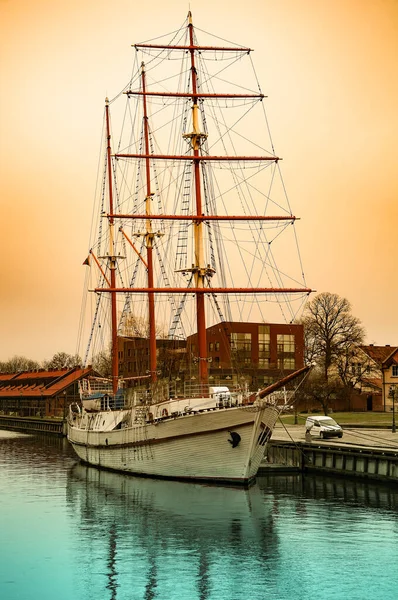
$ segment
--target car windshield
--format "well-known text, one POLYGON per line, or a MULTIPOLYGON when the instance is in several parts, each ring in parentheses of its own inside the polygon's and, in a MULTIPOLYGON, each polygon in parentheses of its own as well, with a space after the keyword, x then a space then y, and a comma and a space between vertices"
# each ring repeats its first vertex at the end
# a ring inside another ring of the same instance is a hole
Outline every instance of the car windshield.
POLYGON ((326 418, 328 419, 323 419, 320 423, 322 424, 320 425, 333 426, 338 426, 335 420, 331 418, 326 418))

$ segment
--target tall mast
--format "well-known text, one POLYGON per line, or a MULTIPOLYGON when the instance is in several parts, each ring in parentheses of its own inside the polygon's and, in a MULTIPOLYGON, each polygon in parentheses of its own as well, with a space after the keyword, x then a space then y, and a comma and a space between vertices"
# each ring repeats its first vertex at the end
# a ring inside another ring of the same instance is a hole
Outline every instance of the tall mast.
MULTIPOLYGON (((117 330, 117 312, 116 295, 111 292, 111 336, 112 376, 112 382, 113 394, 116 394, 118 387, 118 353, 117 330)), ((114 211, 113 204, 113 197, 111 151, 111 140, 109 114, 109 101, 107 97, 105 101, 106 123, 107 147, 107 166, 108 182, 109 204, 110 214, 112 215, 114 211)), ((116 258, 114 244, 114 219, 111 215, 108 220, 109 224, 109 247, 108 258, 110 270, 110 289, 116 287, 116 258)))
MULTIPOLYGON (((145 145, 146 187, 145 210, 146 215, 151 215, 152 211, 151 205, 152 199, 151 184, 149 134, 146 91, 145 66, 143 62, 141 65, 141 74, 143 97, 144 140, 145 145)), ((156 365, 157 367, 156 346, 155 304, 154 292, 148 292, 149 331, 149 353, 151 382, 156 382, 157 378, 156 365)), ((153 289, 154 285, 153 266, 153 235, 151 219, 146 219, 146 228, 145 239, 147 254, 148 289, 153 289)))
MULTIPOLYGON (((193 32, 192 15, 189 10, 188 17, 188 23, 190 44, 192 87, 192 120, 193 130, 191 134, 187 134, 186 138, 190 136, 193 153, 194 175, 195 190, 196 210, 196 215, 202 215, 202 206, 200 172, 200 161, 199 159, 201 142, 206 136, 200 132, 199 125, 197 83, 197 76, 195 64, 195 53, 193 32)), ((198 348, 199 372, 199 383, 207 383, 208 379, 207 347, 206 340, 206 328, 205 299, 203 293, 196 293, 198 348)), ((195 262, 193 266, 194 279, 196 288, 201 289, 205 287, 206 268, 204 262, 203 233, 203 220, 193 222, 194 232, 194 244, 195 262)))

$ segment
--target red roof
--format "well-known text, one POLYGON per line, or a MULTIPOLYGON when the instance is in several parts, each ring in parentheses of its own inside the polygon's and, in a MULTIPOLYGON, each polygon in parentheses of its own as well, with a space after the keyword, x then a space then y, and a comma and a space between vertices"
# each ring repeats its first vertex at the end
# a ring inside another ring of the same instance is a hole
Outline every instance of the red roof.
POLYGON ((63 392, 69 387, 79 380, 93 373, 92 366, 84 368, 77 367, 70 369, 53 370, 47 371, 42 370, 36 371, 29 371, 13 374, 0 374, 0 397, 51 397, 63 392))
POLYGON ((363 383, 372 387, 376 388, 380 390, 382 389, 382 380, 379 378, 363 378, 363 383))
POLYGON ((367 346, 363 345, 359 347, 381 368, 382 364, 388 360, 392 360, 394 362, 398 362, 398 358, 393 358, 398 349, 398 347, 390 346, 379 346, 369 345, 367 346))
POLYGON ((14 374, 6 373, 7 374, 0 373, 0 385, 2 381, 7 381, 14 378, 18 376, 18 374, 14 374))
POLYGON ((398 364, 398 348, 394 348, 388 357, 384 360, 384 364, 385 366, 389 366, 394 363, 397 364, 398 364))

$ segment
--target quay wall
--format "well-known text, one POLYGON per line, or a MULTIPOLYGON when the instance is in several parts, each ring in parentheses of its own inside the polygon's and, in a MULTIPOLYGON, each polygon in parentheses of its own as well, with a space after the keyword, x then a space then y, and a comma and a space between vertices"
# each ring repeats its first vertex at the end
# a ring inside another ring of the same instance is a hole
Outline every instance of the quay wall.
POLYGON ((265 474, 277 469, 278 465, 283 470, 292 469, 302 471, 314 471, 359 477, 398 483, 398 450, 391 450, 387 448, 370 448, 354 446, 339 446, 335 445, 307 443, 275 442, 270 441, 267 446, 265 458, 260 467, 259 474, 265 474))
POLYGON ((60 436, 61 437, 66 435, 66 421, 62 419, 46 418, 21 417, 16 416, 0 415, 0 429, 3 429, 25 433, 42 433, 60 436))

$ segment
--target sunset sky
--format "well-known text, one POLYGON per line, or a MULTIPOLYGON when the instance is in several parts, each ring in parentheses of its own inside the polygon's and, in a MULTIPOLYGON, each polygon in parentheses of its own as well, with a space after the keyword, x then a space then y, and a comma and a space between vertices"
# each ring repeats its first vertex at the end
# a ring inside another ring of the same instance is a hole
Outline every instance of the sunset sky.
MULTIPOLYGON (((347 298, 366 329, 368 343, 398 345, 398 321, 394 312, 398 299, 398 279, 395 261, 398 220, 398 0, 204 0, 191 4, 195 26, 255 50, 253 60, 265 95, 267 112, 277 154, 283 158, 284 179, 294 214, 301 218, 297 228, 307 284, 318 292, 331 291, 347 298)), ((1 22, 0 168, 1 204, 0 231, 1 272, 0 295, 0 361, 17 354, 41 361, 60 351, 75 354, 84 274, 82 263, 87 254, 105 95, 112 97, 129 81, 134 43, 176 30, 184 22, 190 3, 176 0, 146 2, 91 0, 0 0, 1 22)))

